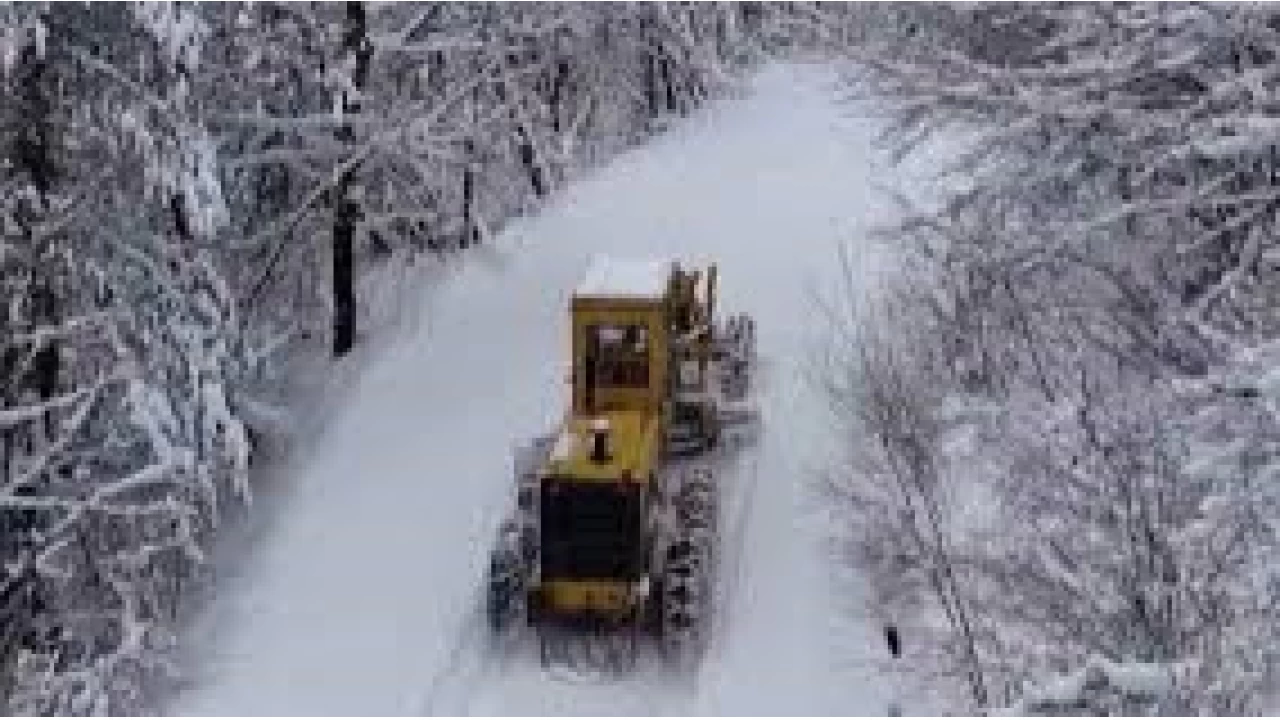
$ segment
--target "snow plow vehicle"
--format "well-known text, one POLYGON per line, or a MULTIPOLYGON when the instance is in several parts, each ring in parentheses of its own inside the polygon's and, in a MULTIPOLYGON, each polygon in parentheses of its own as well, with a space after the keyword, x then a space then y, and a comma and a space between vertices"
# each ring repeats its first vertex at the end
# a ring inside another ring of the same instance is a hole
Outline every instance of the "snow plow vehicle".
POLYGON ((716 461, 749 441, 760 418, 750 396, 755 355, 755 323, 742 313, 722 320, 715 315, 717 266, 688 270, 675 261, 595 258, 570 301, 571 403, 560 425, 516 452, 513 510, 501 524, 489 563, 486 612, 491 630, 502 638, 534 630, 543 664, 634 665, 638 645, 657 646, 666 657, 689 657, 702 644, 712 607, 719 495, 716 461))

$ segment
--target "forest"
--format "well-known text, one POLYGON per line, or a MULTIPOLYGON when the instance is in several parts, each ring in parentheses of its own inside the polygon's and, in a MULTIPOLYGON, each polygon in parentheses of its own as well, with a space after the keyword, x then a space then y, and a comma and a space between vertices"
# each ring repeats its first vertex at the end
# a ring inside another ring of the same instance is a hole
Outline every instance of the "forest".
POLYGON ((596 167, 659 136, 769 62, 823 63, 839 70, 842 93, 874 104, 886 129, 878 141, 897 158, 941 141, 956 150, 938 173, 950 193, 929 208, 899 197, 897 217, 876 232, 904 255, 907 270, 875 304, 848 288, 824 304, 830 342, 812 359, 846 453, 816 481, 840 519, 831 562, 850 569, 903 634, 907 659, 886 682, 926 688, 959 713, 1243 715, 1274 710, 1280 634, 1280 504, 1280 245, 1277 241, 1280 14, 1261 4, 817 3, 13 3, 0 7, 0 620, 0 699, 10 715, 149 713, 180 678, 181 628, 218 590, 211 556, 224 528, 251 513, 262 459, 286 452, 300 413, 296 377, 355 361, 379 321, 369 303, 386 269, 458 262, 596 167))
POLYGON ((871 90, 891 119, 888 141, 900 154, 947 132, 959 149, 944 171, 955 189, 936 208, 908 208, 887 233, 910 249, 913 268, 881 307, 833 302, 836 335, 828 365, 828 392, 846 423, 850 468, 829 478, 829 490, 851 515, 840 554, 872 575, 880 604, 904 609, 901 622, 927 634, 915 660, 934 680, 945 679, 972 710, 1002 706, 1020 714, 1251 714, 1275 707, 1278 483, 1280 479, 1279 371, 1276 114, 1280 17, 1269 5, 1127 4, 885 7, 852 55, 855 81, 871 90))

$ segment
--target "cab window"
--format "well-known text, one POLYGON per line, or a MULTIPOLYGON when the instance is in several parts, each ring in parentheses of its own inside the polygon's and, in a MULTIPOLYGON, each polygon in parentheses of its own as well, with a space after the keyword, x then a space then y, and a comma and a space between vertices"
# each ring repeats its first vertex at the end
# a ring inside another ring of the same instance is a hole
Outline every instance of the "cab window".
POLYGON ((593 365, 595 385, 605 387, 645 388, 649 383, 649 347, 648 328, 642 324, 594 324, 587 327, 587 361, 590 372, 593 365))

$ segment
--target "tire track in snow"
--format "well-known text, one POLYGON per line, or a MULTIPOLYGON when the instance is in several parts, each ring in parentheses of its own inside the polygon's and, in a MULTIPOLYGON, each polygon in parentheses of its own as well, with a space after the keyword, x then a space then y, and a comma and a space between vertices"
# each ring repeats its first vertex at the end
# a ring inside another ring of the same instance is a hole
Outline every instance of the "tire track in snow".
POLYGON ((746 558, 742 548, 753 507, 759 479, 759 448, 750 448, 746 451, 752 454, 749 462, 744 462, 745 458, 736 458, 735 478, 744 481, 736 493, 738 497, 733 514, 730 532, 722 536, 718 541, 721 548, 733 547, 730 572, 724 572, 725 567, 722 563, 719 569, 720 581, 712 633, 713 648, 718 651, 723 648, 723 640, 728 633, 731 610, 745 571, 746 558))
MULTIPOLYGON (((762 426, 754 430, 754 437, 743 447, 732 449, 734 454, 721 480, 722 499, 730 494, 733 498, 732 508, 722 500, 720 509, 724 531, 718 539, 719 560, 717 564, 716 592, 716 606, 713 610, 712 631, 692 688, 696 703, 704 676, 724 650, 731 625, 730 619, 743 578, 747 562, 744 541, 751 519, 760 476, 760 458, 766 434, 761 417, 762 426), (736 492, 724 493, 722 486, 731 482, 736 492), (720 549, 729 549, 728 554, 720 549)), ((756 362, 753 394, 759 402, 766 392, 765 373, 767 361, 762 355, 756 362)))

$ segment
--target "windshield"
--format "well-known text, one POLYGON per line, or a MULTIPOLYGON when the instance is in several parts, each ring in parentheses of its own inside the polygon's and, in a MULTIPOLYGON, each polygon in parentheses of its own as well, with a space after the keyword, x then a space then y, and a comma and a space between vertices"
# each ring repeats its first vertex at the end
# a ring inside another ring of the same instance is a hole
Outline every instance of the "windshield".
POLYGON ((649 361, 648 328, 642 324, 612 325, 608 323, 587 326, 587 371, 590 382, 601 387, 643 388, 649 385, 649 361))

